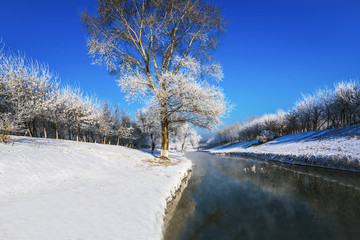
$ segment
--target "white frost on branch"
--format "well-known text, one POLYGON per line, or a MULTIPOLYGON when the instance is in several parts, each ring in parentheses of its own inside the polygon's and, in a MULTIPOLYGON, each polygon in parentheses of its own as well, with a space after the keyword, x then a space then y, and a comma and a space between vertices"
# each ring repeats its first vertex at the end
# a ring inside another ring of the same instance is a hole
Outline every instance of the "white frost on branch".
POLYGON ((145 96, 148 91, 149 84, 148 81, 147 77, 141 72, 137 69, 132 68, 129 64, 123 64, 120 68, 122 69, 118 72, 121 72, 120 78, 117 80, 118 86, 120 86, 123 93, 125 93, 125 96, 128 101, 139 100, 141 99, 141 97, 145 96))
POLYGON ((204 66, 198 61, 190 56, 183 59, 176 57, 174 61, 174 69, 176 65, 181 64, 181 67, 179 71, 169 71, 163 74, 163 81, 168 83, 167 88, 158 92, 153 102, 157 102, 159 106, 163 105, 167 105, 167 113, 161 116, 168 119, 171 122, 189 122, 197 126, 204 128, 212 129, 221 123, 220 119, 228 112, 231 107, 226 100, 222 89, 218 87, 209 84, 205 79, 201 79, 201 74, 212 75, 221 81, 222 75, 221 67, 216 65, 204 66))

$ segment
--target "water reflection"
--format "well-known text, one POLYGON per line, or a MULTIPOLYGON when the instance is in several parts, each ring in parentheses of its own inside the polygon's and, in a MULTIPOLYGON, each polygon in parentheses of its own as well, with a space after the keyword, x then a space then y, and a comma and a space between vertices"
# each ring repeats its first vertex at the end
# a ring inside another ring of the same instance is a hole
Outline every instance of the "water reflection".
POLYGON ((204 153, 193 153, 188 156, 196 165, 191 178, 167 230, 164 239, 357 239, 360 235, 360 174, 347 173, 323 169, 294 166, 252 159, 226 158, 214 157, 204 153))

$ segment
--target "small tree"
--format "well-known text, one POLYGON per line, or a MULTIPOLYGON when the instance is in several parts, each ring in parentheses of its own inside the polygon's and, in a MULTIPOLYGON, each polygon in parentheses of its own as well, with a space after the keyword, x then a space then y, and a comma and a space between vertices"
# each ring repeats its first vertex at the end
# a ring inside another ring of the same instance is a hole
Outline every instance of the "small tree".
POLYGON ((117 130, 118 138, 118 146, 120 138, 122 141, 122 145, 127 146, 131 146, 132 144, 132 140, 134 140, 134 138, 133 134, 135 129, 129 115, 125 114, 127 113, 123 111, 121 114, 120 119, 121 121, 119 126, 117 130))
POLYGON ((133 100, 141 96, 145 96, 153 99, 153 103, 158 109, 160 113, 161 129, 161 157, 168 158, 169 136, 169 124, 173 121, 187 121, 204 128, 212 128, 220 122, 220 118, 228 110, 221 89, 209 86, 204 79, 210 77, 221 81, 222 75, 221 67, 213 63, 211 51, 218 45, 218 38, 224 30, 224 20, 221 14, 221 10, 213 5, 209 1, 199 0, 98 0, 97 15, 92 15, 86 12, 82 16, 82 21, 90 35, 88 42, 89 53, 95 57, 97 63, 105 63, 109 71, 119 75, 118 84, 126 94, 126 98, 133 100), (175 114, 180 117, 174 119, 175 114))
POLYGON ((201 136, 197 134, 196 130, 187 123, 179 123, 171 126, 172 130, 172 134, 170 135, 170 139, 171 137, 173 143, 175 144, 177 149, 183 151, 185 150, 187 146, 194 148, 198 146, 198 144, 199 140, 200 142, 201 136))
POLYGON ((151 149, 151 153, 153 154, 155 149, 156 143, 159 141, 160 137, 160 130, 159 113, 157 110, 150 107, 146 108, 144 108, 140 110, 136 113, 136 123, 140 130, 148 135, 150 139, 151 149))
POLYGON ((102 136, 102 140, 101 140, 103 144, 106 144, 106 142, 109 138, 111 141, 111 135, 113 134, 112 117, 112 112, 111 108, 108 103, 104 102, 102 105, 100 114, 99 125, 100 131, 102 136))

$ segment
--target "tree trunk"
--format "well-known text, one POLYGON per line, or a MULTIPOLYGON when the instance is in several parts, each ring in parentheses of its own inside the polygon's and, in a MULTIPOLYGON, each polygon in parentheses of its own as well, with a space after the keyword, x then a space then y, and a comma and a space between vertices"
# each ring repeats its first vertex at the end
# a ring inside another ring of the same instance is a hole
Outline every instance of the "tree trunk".
POLYGON ((47 136, 46 127, 44 126, 43 130, 44 134, 44 137, 46 140, 47 136))
POLYGON ((328 107, 327 108, 327 129, 329 129, 330 125, 330 111, 328 107))
POLYGON ((153 142, 152 141, 151 148, 151 154, 154 154, 155 147, 155 143, 153 142))
POLYGON ((181 149, 182 153, 184 151, 185 141, 186 141, 186 137, 184 137, 184 139, 182 143, 181 149))
POLYGON ((77 125, 76 130, 76 141, 79 142, 79 130, 77 125))
POLYGON ((37 130, 35 124, 35 120, 33 120, 32 123, 32 130, 33 128, 32 132, 34 137, 38 137, 37 130))
POLYGON ((153 135, 153 133, 150 134, 151 142, 151 154, 154 154, 155 147, 155 143, 153 135))
POLYGON ((46 140, 47 136, 46 127, 46 123, 44 113, 42 116, 43 123, 43 127, 44 137, 46 140))
POLYGON ((168 157, 169 139, 169 135, 168 126, 169 124, 167 120, 165 119, 166 120, 161 120, 161 151, 160 158, 166 159, 170 159, 168 157))
POLYGON ((56 139, 59 139, 58 128, 58 124, 57 115, 55 118, 55 127, 56 139))
POLYGON ((26 123, 27 129, 28 132, 30 137, 33 137, 30 127, 30 123, 26 123))

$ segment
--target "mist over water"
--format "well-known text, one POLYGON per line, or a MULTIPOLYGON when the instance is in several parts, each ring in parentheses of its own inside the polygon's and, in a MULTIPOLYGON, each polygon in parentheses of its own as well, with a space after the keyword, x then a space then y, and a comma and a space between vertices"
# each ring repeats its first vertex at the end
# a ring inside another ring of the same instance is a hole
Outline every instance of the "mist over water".
POLYGON ((360 174, 316 168, 289 165, 268 161, 246 158, 215 157, 205 153, 190 153, 186 156, 196 164, 188 186, 184 192, 173 217, 165 234, 165 239, 357 239, 360 235, 360 174))

